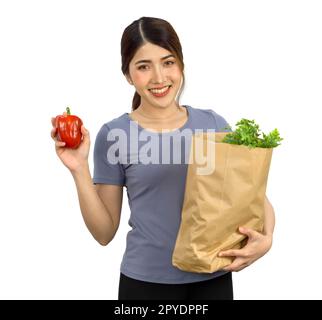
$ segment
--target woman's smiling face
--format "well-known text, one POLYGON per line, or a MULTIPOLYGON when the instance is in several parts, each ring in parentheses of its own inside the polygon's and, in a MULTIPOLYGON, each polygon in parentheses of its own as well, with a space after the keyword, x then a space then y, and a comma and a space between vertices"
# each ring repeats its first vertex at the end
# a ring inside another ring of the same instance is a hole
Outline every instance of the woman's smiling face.
POLYGON ((166 107, 176 102, 174 101, 180 88, 182 79, 182 72, 175 56, 168 50, 156 45, 149 43, 147 43, 140 47, 131 61, 129 67, 129 77, 127 76, 129 83, 134 85, 138 94, 141 96, 141 105, 151 105, 159 107, 166 107))

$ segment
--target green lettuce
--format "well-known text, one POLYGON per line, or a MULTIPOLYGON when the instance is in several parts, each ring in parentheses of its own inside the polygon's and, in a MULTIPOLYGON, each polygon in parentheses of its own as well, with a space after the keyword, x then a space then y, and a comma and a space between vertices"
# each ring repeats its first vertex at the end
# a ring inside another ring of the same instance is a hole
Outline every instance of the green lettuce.
MULTIPOLYGON (((251 148, 257 148, 255 147, 266 148, 273 148, 279 146, 281 141, 284 139, 280 137, 279 131, 276 129, 267 134, 263 133, 259 128, 259 124, 256 124, 254 120, 249 120, 244 118, 236 123, 236 129, 230 133, 227 134, 221 142, 239 145, 245 145, 251 148)), ((229 126, 224 129, 228 129, 232 130, 230 126, 229 126)))

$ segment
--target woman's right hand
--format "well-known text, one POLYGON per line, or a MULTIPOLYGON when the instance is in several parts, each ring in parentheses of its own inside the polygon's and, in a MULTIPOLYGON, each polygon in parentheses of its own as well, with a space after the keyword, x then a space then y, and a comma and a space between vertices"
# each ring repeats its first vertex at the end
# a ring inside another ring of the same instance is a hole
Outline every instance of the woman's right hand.
POLYGON ((81 143, 77 149, 65 148, 65 142, 57 141, 57 129, 55 125, 55 118, 51 118, 51 122, 53 127, 51 131, 51 136, 55 143, 55 147, 56 153, 62 162, 71 172, 75 172, 87 166, 88 166, 88 158, 90 146, 90 139, 89 132, 82 124, 81 130, 83 137, 81 143))

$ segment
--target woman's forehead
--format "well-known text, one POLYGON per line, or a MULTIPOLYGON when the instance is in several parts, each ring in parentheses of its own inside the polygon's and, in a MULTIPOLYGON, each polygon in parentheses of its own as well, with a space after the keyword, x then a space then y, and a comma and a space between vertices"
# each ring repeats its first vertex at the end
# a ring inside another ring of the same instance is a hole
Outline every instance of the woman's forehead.
POLYGON ((164 48, 160 46, 149 43, 146 43, 138 49, 133 58, 133 61, 135 64, 137 60, 145 59, 150 60, 158 60, 162 58, 171 54, 173 54, 171 52, 164 48))

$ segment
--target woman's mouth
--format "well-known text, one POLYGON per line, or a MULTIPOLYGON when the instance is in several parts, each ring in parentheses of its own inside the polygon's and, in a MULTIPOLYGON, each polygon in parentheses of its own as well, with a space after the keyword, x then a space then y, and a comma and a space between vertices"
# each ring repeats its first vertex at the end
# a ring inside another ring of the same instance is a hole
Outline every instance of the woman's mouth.
POLYGON ((172 85, 168 86, 167 86, 161 89, 149 89, 149 90, 154 97, 162 97, 166 96, 169 93, 171 86, 172 85))

